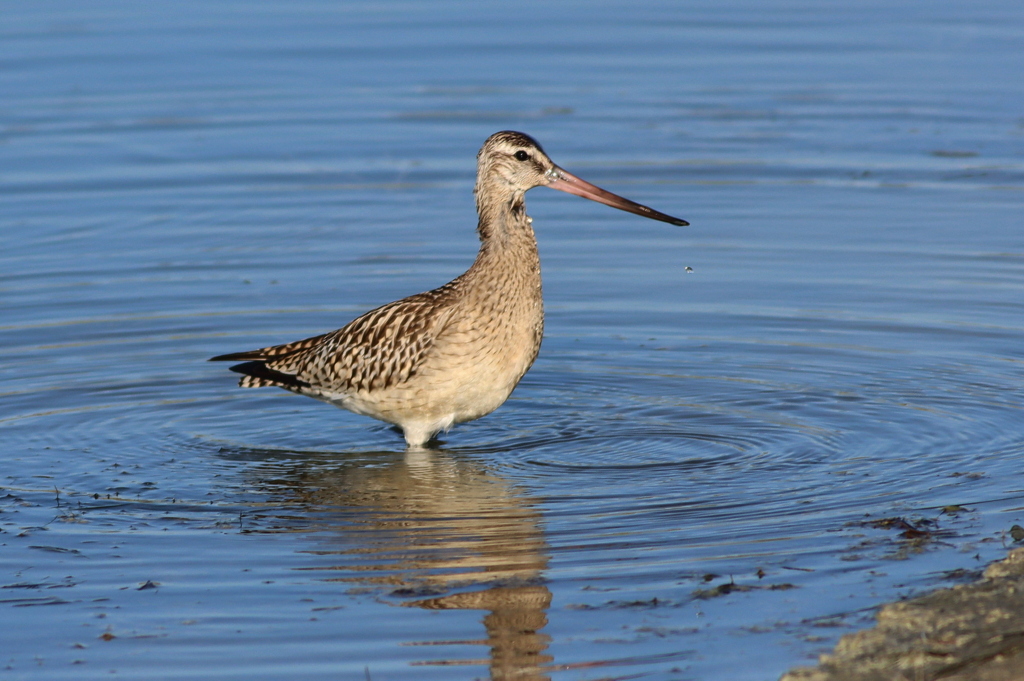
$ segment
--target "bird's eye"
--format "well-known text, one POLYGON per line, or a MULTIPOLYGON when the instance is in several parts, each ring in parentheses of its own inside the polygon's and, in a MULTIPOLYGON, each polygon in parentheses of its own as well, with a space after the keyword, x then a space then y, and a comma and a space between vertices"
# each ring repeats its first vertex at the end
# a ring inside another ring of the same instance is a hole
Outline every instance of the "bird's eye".
POLYGON ((527 161, 530 157, 528 153, 522 150, 521 150, 514 153, 515 158, 521 161, 527 161))

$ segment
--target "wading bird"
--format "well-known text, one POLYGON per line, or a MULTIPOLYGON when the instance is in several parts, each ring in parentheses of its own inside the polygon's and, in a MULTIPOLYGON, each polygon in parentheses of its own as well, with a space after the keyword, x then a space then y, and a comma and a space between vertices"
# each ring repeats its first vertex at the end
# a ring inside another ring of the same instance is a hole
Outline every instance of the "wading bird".
POLYGON ((555 166, 536 141, 524 133, 505 131, 488 137, 477 156, 478 168, 475 190, 480 248, 474 263, 465 273, 442 287, 395 301, 364 314, 339 330, 292 343, 214 357, 211 361, 239 361, 229 369, 242 374, 240 387, 275 386, 399 426, 409 447, 421 447, 437 434, 456 424, 485 416, 502 405, 536 359, 542 340, 544 319, 539 255, 531 218, 525 212, 524 193, 535 186, 547 186, 639 215, 680 226, 685 222, 601 189, 555 166))

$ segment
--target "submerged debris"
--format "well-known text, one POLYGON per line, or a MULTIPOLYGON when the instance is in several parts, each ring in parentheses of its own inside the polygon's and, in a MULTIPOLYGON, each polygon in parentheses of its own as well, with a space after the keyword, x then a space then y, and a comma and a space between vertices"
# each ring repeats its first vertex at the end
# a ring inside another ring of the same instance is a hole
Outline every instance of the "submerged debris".
POLYGON ((901 531, 901 536, 907 539, 930 538, 934 533, 932 527, 937 523, 928 519, 919 519, 915 521, 909 521, 902 517, 891 517, 882 519, 867 521, 862 525, 878 529, 896 529, 901 531))
POLYGON ((693 592, 693 596, 698 599, 708 599, 726 595, 736 592, 746 592, 756 590, 787 590, 797 588, 793 583, 780 583, 764 585, 757 585, 737 584, 733 582, 727 582, 710 589, 698 589, 693 592))
POLYGON ((961 512, 966 512, 972 510, 957 504, 950 505, 944 506, 940 509, 941 513, 948 515, 955 515, 961 512))

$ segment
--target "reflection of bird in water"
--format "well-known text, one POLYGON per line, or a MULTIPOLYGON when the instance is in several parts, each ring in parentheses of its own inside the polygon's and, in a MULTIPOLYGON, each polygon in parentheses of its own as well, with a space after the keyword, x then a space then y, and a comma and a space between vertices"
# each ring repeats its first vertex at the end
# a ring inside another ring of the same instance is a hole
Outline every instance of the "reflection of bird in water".
MULTIPOLYGON (((313 554, 350 558, 351 569, 343 559, 326 569, 352 572, 337 579, 387 588, 394 597, 413 598, 402 605, 433 610, 482 610, 486 640, 453 642, 423 641, 434 645, 487 644, 490 658, 479 663, 489 665, 492 680, 548 681, 545 669, 553 660, 546 652, 551 638, 542 632, 552 594, 541 581, 548 560, 540 513, 533 508, 533 501, 503 479, 482 469, 479 465, 442 451, 413 450, 385 465, 367 466, 363 458, 350 464, 333 459, 318 466, 307 459, 298 469, 284 475, 277 467, 268 475, 289 500, 310 508, 312 518, 325 518, 336 508, 342 519, 337 525, 329 524, 316 535, 327 543, 313 554)), ((466 658, 448 661, 466 665, 466 658)))
POLYGON ((363 315, 338 331, 283 345, 213 357, 217 360, 245 362, 230 368, 242 374, 241 387, 276 386, 400 426, 409 446, 422 446, 438 432, 488 414, 503 403, 532 364, 540 348, 543 329, 543 308, 539 257, 531 219, 525 213, 524 193, 535 186, 548 186, 653 219, 680 225, 687 223, 605 191, 555 166, 535 140, 521 133, 507 131, 493 134, 480 149, 475 191, 479 220, 480 251, 470 270, 444 286, 382 306, 363 315))

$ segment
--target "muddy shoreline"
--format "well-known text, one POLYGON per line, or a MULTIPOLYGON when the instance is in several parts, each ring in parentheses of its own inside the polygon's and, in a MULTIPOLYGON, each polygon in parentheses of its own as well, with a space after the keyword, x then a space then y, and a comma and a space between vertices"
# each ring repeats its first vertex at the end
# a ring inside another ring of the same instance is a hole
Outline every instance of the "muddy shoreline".
POLYGON ((977 582, 940 590, 913 599, 887 605, 879 611, 875 628, 844 636, 832 652, 821 656, 818 666, 796 668, 782 676, 780 681, 958 681, 1018 681, 1024 678, 1024 547, 1010 552, 1004 560, 991 564, 977 582))

